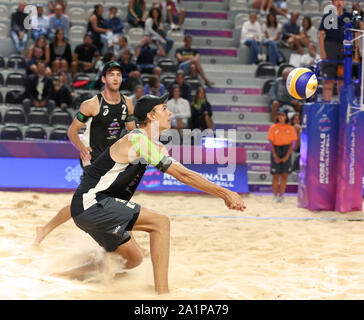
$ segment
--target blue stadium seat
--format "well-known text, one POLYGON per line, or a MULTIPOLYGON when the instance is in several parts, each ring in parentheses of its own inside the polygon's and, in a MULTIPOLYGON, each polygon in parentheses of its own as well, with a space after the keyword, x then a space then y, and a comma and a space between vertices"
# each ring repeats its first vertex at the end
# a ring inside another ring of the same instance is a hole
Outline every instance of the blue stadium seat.
POLYGON ((27 128, 24 135, 24 140, 47 140, 47 136, 46 131, 42 127, 34 125, 32 125, 27 128))
POLYGON ((21 140, 23 139, 23 135, 21 130, 19 126, 15 125, 6 125, 2 128, 0 136, 1 141, 2 140, 21 140))

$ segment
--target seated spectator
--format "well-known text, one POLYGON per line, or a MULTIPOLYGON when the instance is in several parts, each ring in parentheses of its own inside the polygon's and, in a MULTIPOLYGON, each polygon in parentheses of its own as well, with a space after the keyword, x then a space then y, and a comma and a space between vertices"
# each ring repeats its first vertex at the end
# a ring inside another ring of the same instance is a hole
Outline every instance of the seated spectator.
POLYGON ((142 84, 141 80, 139 79, 141 75, 137 65, 133 62, 131 60, 131 53, 129 49, 124 49, 121 54, 121 56, 118 62, 121 66, 123 70, 122 75, 122 80, 121 89, 123 90, 127 90, 134 91, 134 87, 139 84, 142 84))
POLYGON ((169 111, 172 112, 171 121, 171 128, 179 130, 184 129, 190 127, 191 111, 190 105, 188 101, 180 97, 180 89, 178 85, 174 85, 172 89, 172 99, 167 102, 166 104, 169 111))
POLYGON ((96 47, 93 44, 91 35, 86 34, 84 37, 84 42, 76 47, 74 51, 72 64, 71 67, 72 76, 79 72, 94 72, 94 67, 96 63, 100 58, 100 54, 96 47))
POLYGON ((96 73, 97 73, 95 78, 96 78, 95 84, 95 88, 97 89, 101 89, 104 87, 104 83, 102 81, 102 71, 104 67, 105 64, 111 61, 116 61, 114 53, 111 51, 109 51, 104 54, 103 58, 97 61, 94 68, 96 73))
POLYGON ((151 75, 149 78, 148 83, 145 85, 144 90, 144 95, 148 95, 163 96, 165 93, 165 89, 164 85, 160 83, 160 81, 159 76, 155 75, 151 75))
POLYGON ((115 7, 113 6, 109 8, 109 16, 105 21, 105 27, 112 30, 113 36, 113 43, 118 41, 120 37, 124 34, 123 30, 124 26, 123 22, 121 18, 117 16, 117 11, 119 10, 115 7))
POLYGON ((72 53, 70 44, 67 41, 64 36, 64 33, 62 29, 57 29, 55 34, 54 39, 50 44, 50 62, 52 69, 53 73, 57 73, 61 69, 67 72, 72 64, 72 53))
POLYGON ((259 10, 261 14, 267 14, 272 11, 276 13, 287 17, 288 16, 287 5, 285 0, 274 0, 276 1, 270 0, 253 0, 252 5, 253 8, 259 10))
POLYGON ((48 17, 43 14, 43 3, 42 5, 41 3, 36 5, 37 7, 37 27, 36 29, 32 29, 31 34, 32 37, 34 41, 37 41, 38 37, 42 35, 46 37, 48 37, 49 19, 48 17))
POLYGON ((206 85, 211 87, 214 83, 209 80, 206 76, 202 67, 200 63, 200 55, 198 52, 198 50, 191 47, 192 43, 192 36, 188 35, 185 35, 184 40, 184 47, 176 49, 176 56, 178 63, 178 68, 183 70, 185 75, 189 75, 194 78, 197 78, 199 74, 204 80, 206 85))
POLYGON ((45 61, 47 65, 50 63, 50 48, 48 44, 45 36, 41 35, 42 36, 39 36, 37 40, 34 44, 29 47, 27 57, 28 62, 34 55, 34 49, 35 47, 42 48, 43 50, 43 56, 40 58, 45 61))
POLYGON ((184 19, 186 12, 185 8, 180 8, 179 4, 180 4, 181 0, 166 0, 166 10, 168 21, 170 25, 172 30, 180 30, 184 21, 184 19))
POLYGON ((18 7, 15 13, 12 13, 11 17, 10 28, 10 36, 14 45, 17 54, 21 54, 25 55, 25 49, 27 45, 28 38, 28 34, 26 28, 25 30, 24 21, 28 14, 24 13, 24 9, 26 5, 27 4, 23 1, 19 2, 18 7))
POLYGON ((311 43, 308 48, 308 53, 303 55, 302 54, 300 65, 303 67, 311 68, 312 69, 317 61, 320 60, 320 56, 317 52, 317 46, 311 43))
POLYGON ((141 98, 144 94, 144 89, 143 85, 138 85, 134 88, 133 93, 134 94, 129 97, 131 100, 134 106, 135 106, 136 101, 141 98))
POLYGON ((35 107, 45 107, 47 102, 52 96, 54 88, 53 87, 53 83, 51 78, 45 74, 46 70, 46 65, 44 61, 39 61, 36 73, 31 74, 26 82, 26 95, 32 102, 35 107))
POLYGON ((263 27, 263 31, 264 35, 263 45, 267 47, 268 51, 268 56, 269 62, 275 65, 283 62, 284 60, 280 52, 279 51, 278 46, 281 34, 282 27, 280 23, 277 22, 277 18, 273 13, 269 13, 266 18, 266 22, 263 27))
POLYGON ((181 70, 177 70, 176 75, 176 79, 173 83, 169 85, 168 89, 170 96, 169 94, 169 99, 172 99, 172 90, 174 85, 176 84, 180 87, 181 97, 185 99, 191 103, 192 99, 192 90, 190 85, 186 82, 185 81, 185 76, 184 71, 180 69, 181 70))
POLYGON ((191 104, 192 122, 192 129, 198 128, 202 131, 206 129, 213 129, 212 115, 212 111, 211 106, 206 97, 206 92, 203 87, 199 87, 196 92, 196 94, 191 104))
POLYGON ((67 15, 66 12, 67 2, 64 0, 50 0, 48 3, 49 17, 50 17, 55 14, 55 9, 57 5, 61 5, 62 9, 62 13, 66 15, 67 15))
POLYGON ((129 0, 128 10, 127 17, 127 22, 133 27, 140 27, 144 28, 146 17, 146 4, 145 0, 129 0))
POLYGON ((57 29, 61 29, 64 31, 64 35, 67 40, 68 40, 68 34, 70 26, 70 21, 68 17, 64 14, 64 10, 61 4, 57 4, 55 8, 55 14, 49 18, 49 40, 53 40, 55 33, 57 29))
POLYGON ((134 51, 130 45, 128 43, 128 39, 126 36, 122 35, 123 36, 119 36, 117 45, 114 45, 114 53, 117 60, 121 59, 121 55, 123 50, 126 49, 128 49, 131 55, 132 58, 134 54, 134 51))
POLYGON ((66 70, 62 70, 58 72, 59 79, 54 83, 54 91, 53 98, 56 103, 57 108, 58 107, 64 108, 71 108, 73 105, 73 99, 71 85, 70 87, 68 76, 66 70))
POLYGON ((359 1, 354 1, 352 4, 352 11, 357 11, 360 16, 362 17, 362 22, 364 19, 364 10, 362 10, 360 6, 359 1))
POLYGON ((257 18, 256 13, 252 12, 249 17, 249 20, 244 23, 242 27, 241 34, 240 44, 248 46, 250 49, 251 54, 250 57, 250 64, 257 64, 262 61, 262 57, 260 47, 260 42, 262 39, 262 30, 261 25, 257 22, 257 18))
POLYGON ((35 47, 33 50, 33 56, 28 61, 26 67, 26 73, 27 75, 31 75, 33 73, 37 73, 38 65, 39 62, 44 62, 45 64, 45 73, 48 77, 49 76, 52 74, 52 71, 48 64, 43 60, 44 56, 44 50, 40 47, 35 47))
POLYGON ((298 100, 293 98, 288 92, 286 88, 286 81, 289 74, 292 68, 285 68, 282 73, 282 77, 275 80, 269 92, 270 102, 271 121, 274 122, 276 121, 277 110, 281 107, 281 109, 287 112, 301 112, 303 103, 298 100))
POLYGON ((304 48, 309 46, 312 41, 316 44, 318 43, 318 31, 316 27, 312 25, 312 23, 310 17, 304 17, 302 21, 302 25, 300 29, 301 40, 301 44, 304 48))
POLYGON ((155 8, 151 8, 149 12, 148 17, 145 22, 145 34, 149 35, 151 38, 157 40, 163 47, 167 56, 168 52, 169 53, 173 46, 174 40, 168 37, 166 32, 161 24, 162 18, 162 14, 160 9, 153 7, 155 8))
POLYGON ((137 63, 142 73, 156 74, 160 76, 162 72, 162 69, 154 64, 154 59, 155 55, 165 56, 165 52, 163 48, 158 41, 154 40, 148 35, 144 35, 135 52, 135 55, 137 59, 137 63), (152 48, 150 45, 152 41, 158 48, 152 48))
POLYGON ((94 10, 89 19, 87 27, 87 32, 92 35, 93 43, 97 48, 100 53, 106 53, 109 49, 109 48, 113 46, 113 34, 111 29, 107 27, 105 21, 103 17, 104 7, 100 4, 94 5, 94 10))
POLYGON ((299 13, 297 12, 293 12, 289 21, 284 24, 282 30, 282 41, 281 43, 285 46, 290 48, 300 55, 302 55, 304 52, 302 45, 301 39, 300 30, 299 26, 297 25, 297 21, 299 17, 299 13))

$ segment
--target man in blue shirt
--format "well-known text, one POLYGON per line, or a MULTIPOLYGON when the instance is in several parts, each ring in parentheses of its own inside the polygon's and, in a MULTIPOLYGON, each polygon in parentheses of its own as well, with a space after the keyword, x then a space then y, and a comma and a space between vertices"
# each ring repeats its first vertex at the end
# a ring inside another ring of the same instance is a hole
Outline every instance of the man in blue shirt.
POLYGON ((43 15, 43 4, 41 3, 36 5, 37 7, 37 27, 36 29, 32 29, 31 35, 34 41, 36 41, 41 34, 47 38, 48 37, 49 19, 47 16, 43 15))
POLYGON ((154 65, 154 59, 155 55, 162 56, 166 56, 165 52, 163 48, 158 41, 154 40, 154 42, 149 35, 144 35, 135 52, 135 55, 137 59, 137 64, 140 68, 142 73, 156 74, 160 76, 163 70, 159 67, 154 65), (153 49, 150 45, 152 41, 158 47, 153 49))
POLYGON ((117 17, 117 8, 115 7, 110 7, 109 10, 109 18, 105 19, 105 24, 106 28, 111 29, 115 38, 117 39, 124 33, 123 30, 124 27, 123 22, 121 18, 117 17))
POLYGON ((63 14, 63 8, 61 5, 57 4, 55 10, 55 14, 50 18, 49 23, 49 39, 53 40, 53 38, 57 29, 63 29, 65 38, 68 40, 68 33, 70 26, 70 22, 68 18, 63 14))
MULTIPOLYGON (((319 27, 319 34, 318 38, 320 47, 320 55, 322 60, 344 60, 344 45, 343 45, 345 29, 345 25, 344 18, 348 18, 351 20, 352 15, 344 10, 344 0, 332 0, 332 8, 328 13, 324 14, 319 27)), ((323 81, 323 90, 324 100, 327 102, 331 101, 335 80, 342 77, 342 75, 338 74, 338 63, 323 63, 321 66, 321 76, 329 79, 323 81)), ((338 80, 337 84, 338 94, 340 97, 340 90, 344 80, 338 80)))
POLYGON ((283 45, 285 45, 296 51, 299 55, 304 53, 303 47, 301 41, 300 31, 300 27, 298 26, 297 21, 299 17, 299 13, 297 12, 293 12, 291 16, 290 21, 285 23, 283 26, 282 31, 282 37, 283 45))

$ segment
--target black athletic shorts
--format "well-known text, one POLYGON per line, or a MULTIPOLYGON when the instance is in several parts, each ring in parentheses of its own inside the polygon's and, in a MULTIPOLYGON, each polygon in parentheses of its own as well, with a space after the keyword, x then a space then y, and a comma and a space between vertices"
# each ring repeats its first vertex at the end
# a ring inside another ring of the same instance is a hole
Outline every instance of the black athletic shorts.
MULTIPOLYGON (((270 172, 272 175, 277 174, 287 173, 291 173, 292 171, 291 154, 289 157, 287 161, 283 163, 275 163, 273 156, 273 153, 271 153, 271 168, 270 172)), ((287 153, 289 149, 290 145, 285 145, 281 146, 274 146, 277 156, 280 158, 284 157, 287 153)))
POLYGON ((139 215, 141 209, 140 205, 129 201, 108 197, 91 206, 91 207, 80 214, 73 217, 75 224, 81 229, 87 233, 102 247, 109 252, 115 251, 120 245, 130 240, 130 236, 128 232, 132 229, 139 215))
MULTIPOLYGON (((325 41, 324 45, 328 60, 343 60, 344 58, 344 49, 343 45, 338 42, 330 41, 325 41)), ((339 77, 337 75, 338 63, 334 63, 326 62, 328 63, 324 63, 320 64, 321 72, 321 76, 327 78, 335 78, 339 77)))

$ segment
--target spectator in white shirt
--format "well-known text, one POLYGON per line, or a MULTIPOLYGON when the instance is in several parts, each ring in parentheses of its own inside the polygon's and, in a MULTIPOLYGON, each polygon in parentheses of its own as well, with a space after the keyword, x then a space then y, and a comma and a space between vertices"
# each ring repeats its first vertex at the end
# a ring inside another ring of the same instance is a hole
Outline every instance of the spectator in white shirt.
POLYGON ((249 20, 244 23, 242 28, 240 44, 250 47, 251 54, 250 61, 251 64, 257 64, 260 60, 261 62, 260 42, 262 39, 262 29, 260 25, 257 21, 256 13, 252 12, 249 17, 249 20))
POLYGON ((171 128, 180 130, 185 128, 189 128, 189 123, 191 116, 191 110, 190 105, 188 101, 180 97, 180 88, 178 85, 174 85, 172 89, 172 99, 167 102, 167 107, 170 112, 172 112, 171 124, 171 128))
POLYGON ((267 47, 268 53, 269 62, 275 65, 283 62, 283 58, 279 51, 278 46, 281 34, 282 26, 277 20, 276 15, 272 13, 269 13, 266 18, 266 22, 263 26, 264 38, 263 45, 267 47))
POLYGON ((49 18, 47 16, 43 15, 43 3, 42 5, 41 3, 36 5, 37 7, 37 27, 36 29, 32 29, 31 35, 34 41, 36 41, 37 40, 39 36, 44 35, 42 36, 48 37, 49 22, 49 18))
POLYGON ((312 25, 312 23, 310 17, 306 16, 307 17, 304 17, 302 21, 302 25, 300 28, 301 39, 301 43, 304 47, 308 47, 311 42, 318 43, 318 31, 316 27, 312 25))
POLYGON ((309 46, 308 51, 308 53, 301 56, 300 65, 303 67, 313 67, 316 62, 316 61, 320 60, 320 56, 321 55, 317 54, 317 47, 312 42, 309 46))

